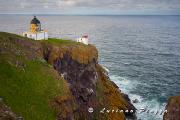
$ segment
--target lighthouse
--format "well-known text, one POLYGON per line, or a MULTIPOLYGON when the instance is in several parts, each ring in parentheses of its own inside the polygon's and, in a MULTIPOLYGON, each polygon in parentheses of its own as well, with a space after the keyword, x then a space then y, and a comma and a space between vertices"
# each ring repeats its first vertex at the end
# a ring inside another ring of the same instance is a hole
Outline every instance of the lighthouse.
POLYGON ((48 32, 42 29, 41 27, 41 23, 36 17, 35 15, 34 18, 31 20, 30 25, 30 30, 27 32, 23 32, 23 36, 26 37, 36 40, 47 40, 48 38, 48 32))

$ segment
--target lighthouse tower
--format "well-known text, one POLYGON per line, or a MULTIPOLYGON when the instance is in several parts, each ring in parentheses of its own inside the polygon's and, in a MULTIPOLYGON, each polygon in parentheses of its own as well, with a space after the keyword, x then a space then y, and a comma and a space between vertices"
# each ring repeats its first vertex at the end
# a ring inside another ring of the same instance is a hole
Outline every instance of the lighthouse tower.
POLYGON ((27 32, 23 32, 23 36, 36 40, 47 40, 48 39, 48 35, 47 31, 41 29, 41 23, 40 22, 36 17, 35 15, 34 18, 31 20, 30 25, 30 30, 27 32))

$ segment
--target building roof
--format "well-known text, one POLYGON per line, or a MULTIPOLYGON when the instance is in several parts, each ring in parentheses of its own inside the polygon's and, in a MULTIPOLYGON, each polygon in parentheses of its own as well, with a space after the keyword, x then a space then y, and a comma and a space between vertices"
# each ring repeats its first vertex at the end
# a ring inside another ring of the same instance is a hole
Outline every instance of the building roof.
POLYGON ((86 35, 83 35, 82 38, 88 38, 88 37, 87 33, 86 35))
POLYGON ((31 24, 40 24, 40 22, 36 17, 35 15, 34 17, 31 21, 31 24))

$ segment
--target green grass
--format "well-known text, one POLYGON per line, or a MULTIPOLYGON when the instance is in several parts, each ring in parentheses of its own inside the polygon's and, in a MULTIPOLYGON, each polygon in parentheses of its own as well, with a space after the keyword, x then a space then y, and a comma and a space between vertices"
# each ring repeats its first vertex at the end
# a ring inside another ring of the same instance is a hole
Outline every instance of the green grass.
POLYGON ((48 40, 44 40, 41 42, 45 42, 53 44, 79 44, 77 42, 70 40, 61 39, 53 38, 49 38, 48 40))
MULTIPOLYGON (((26 120, 55 120, 57 116, 56 112, 60 111, 64 111, 62 106, 57 108, 59 109, 55 111, 56 107, 50 105, 50 103, 56 96, 61 97, 68 96, 66 95, 72 96, 69 92, 69 88, 67 85, 66 81, 62 80, 58 74, 56 70, 54 70, 53 66, 47 63, 43 58, 41 53, 37 52, 37 50, 41 50, 41 47, 51 47, 58 46, 61 50, 61 52, 68 50, 72 52, 72 56, 74 56, 74 59, 81 61, 85 61, 83 56, 87 56, 88 54, 93 54, 89 52, 86 53, 87 50, 91 51, 91 48, 81 43, 78 43, 74 41, 61 39, 50 38, 47 40, 36 41, 13 34, 8 33, 0 32, 0 97, 2 97, 6 105, 8 105, 17 115, 22 116, 26 120), (18 65, 16 64, 18 60, 18 65)), ((86 58, 89 59, 89 57, 86 58)))
POLYGON ((26 61, 25 65, 26 63, 25 71, 18 67, 16 67, 10 64, 2 59, 0 59, 0 96, 4 99, 6 104, 11 107, 12 111, 21 116, 26 120, 55 120, 56 118, 56 114, 52 108, 50 106, 50 100, 56 96, 59 95, 63 94, 64 89, 63 82, 62 80, 58 80, 57 77, 52 69, 54 69, 49 67, 47 63, 44 63, 40 61, 26 61))

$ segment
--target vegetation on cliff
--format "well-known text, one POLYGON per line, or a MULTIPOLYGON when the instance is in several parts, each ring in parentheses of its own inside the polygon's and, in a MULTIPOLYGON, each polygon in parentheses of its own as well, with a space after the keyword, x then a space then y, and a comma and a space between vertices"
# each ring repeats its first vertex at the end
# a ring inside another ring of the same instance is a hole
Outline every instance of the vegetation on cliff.
POLYGON ((47 120, 51 120, 56 118, 56 115, 53 110, 50 106, 50 102, 55 96, 59 96, 65 94, 66 94, 64 89, 65 87, 64 81, 60 77, 56 71, 39 56, 32 53, 32 52, 36 53, 35 49, 39 45, 35 43, 33 43, 34 41, 29 40, 27 44, 27 40, 15 35, 4 33, 0 33, 0 90, 0 97, 2 97, 5 103, 12 108, 12 111, 15 111, 16 114, 20 116, 27 120, 32 120, 32 119, 36 120, 40 119, 47 120), (36 44, 37 46, 32 46, 36 44), (26 40, 26 41, 22 41, 22 40, 26 40))
POLYGON ((96 49, 93 45, 88 45, 88 46, 81 43, 78 43, 74 41, 68 40, 64 40, 60 39, 50 38, 50 39, 45 41, 41 41, 41 43, 42 43, 46 53, 44 54, 47 54, 49 59, 48 60, 49 63, 53 64, 53 60, 54 60, 58 57, 63 58, 63 55, 66 54, 67 54, 72 57, 72 59, 80 63, 85 64, 86 64, 94 59, 96 62, 98 58, 98 53, 96 49), (51 52, 52 51, 54 52, 51 52))
POLYGON ((169 98, 168 103, 166 106, 167 113, 164 113, 163 120, 180 120, 180 96, 173 96, 169 98))
POLYGON ((104 73, 104 69, 98 64, 98 53, 96 48, 92 45, 86 45, 68 40, 54 39, 50 39, 46 41, 36 41, 12 34, 0 32, 0 97, 3 98, 4 103, 10 107, 12 111, 16 113, 17 116, 21 116, 27 120, 52 120, 59 119, 57 120, 84 119, 94 119, 103 120, 107 119, 116 120, 122 120, 129 115, 123 113, 119 113, 115 115, 109 114, 100 114, 99 112, 102 108, 106 107, 110 109, 117 109, 115 108, 126 110, 135 109, 132 104, 128 101, 113 82, 109 80, 108 76, 104 73), (90 107, 93 107, 95 111, 91 114, 86 110, 90 107))

